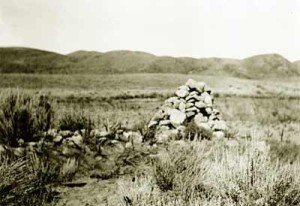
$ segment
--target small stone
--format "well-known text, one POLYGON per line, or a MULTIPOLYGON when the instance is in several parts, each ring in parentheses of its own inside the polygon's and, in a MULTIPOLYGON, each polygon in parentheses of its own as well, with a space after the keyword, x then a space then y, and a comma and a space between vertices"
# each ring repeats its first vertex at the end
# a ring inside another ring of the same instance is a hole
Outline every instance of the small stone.
POLYGON ((212 108, 211 107, 207 107, 205 110, 208 115, 211 115, 212 113, 212 108))
POLYGON ((69 137, 71 137, 73 134, 73 132, 69 130, 63 130, 58 133, 64 138, 69 137))
POLYGON ((194 106, 194 103, 187 103, 185 106, 186 109, 190 108, 194 106))
POLYGON ((169 98, 164 102, 169 103, 173 103, 177 101, 178 101, 178 97, 171 97, 169 98))
POLYGON ((208 118, 204 116, 202 116, 204 115, 200 113, 198 114, 194 117, 194 120, 197 125, 199 122, 199 124, 202 123, 206 123, 208 120, 208 118))
POLYGON ((47 133, 47 135, 51 137, 55 137, 56 136, 58 132, 57 129, 49 129, 47 133))
POLYGON ((194 95, 193 98, 197 101, 203 101, 204 100, 202 96, 198 95, 194 95))
POLYGON ((172 106, 174 107, 172 108, 178 109, 180 104, 181 104, 181 101, 178 100, 174 102, 172 106))
POLYGON ((190 98, 192 99, 187 100, 187 103, 193 103, 193 105, 196 101, 196 99, 194 98, 190 98))
POLYGON ((170 128, 171 127, 167 126, 163 125, 165 126, 160 126, 159 129, 159 131, 169 130, 170 128))
POLYGON ((195 96, 196 96, 200 93, 197 91, 192 91, 191 93, 190 91, 190 96, 194 97, 195 96))
POLYGON ((227 126, 225 122, 226 121, 220 120, 219 121, 215 121, 213 126, 213 130, 216 131, 223 131, 227 130, 227 126))
POLYGON ((176 109, 172 109, 170 112, 170 120, 171 122, 175 127, 180 125, 183 124, 184 120, 185 122, 186 117, 185 113, 182 112, 176 109))
POLYGON ((60 135, 57 135, 53 140, 54 143, 61 143, 63 139, 64 138, 60 135))
POLYGON ((125 148, 132 148, 133 146, 131 142, 127 142, 125 145, 125 148))
POLYGON ((130 138, 131 134, 131 132, 123 132, 123 134, 119 136, 119 139, 124 142, 128 142, 130 138))
POLYGON ((187 118, 190 118, 196 115, 196 112, 187 112, 186 114, 187 118))
POLYGON ((187 90, 181 89, 179 89, 174 93, 179 97, 185 98, 189 93, 187 90))
POLYGON ((148 128, 150 128, 154 126, 158 125, 158 121, 151 120, 148 125, 148 128))
POLYGON ((83 137, 80 135, 75 135, 70 138, 68 139, 71 141, 77 146, 81 148, 82 148, 83 144, 83 137))
POLYGON ((184 104, 186 103, 181 102, 179 105, 179 110, 183 112, 185 112, 186 105, 184 104))
POLYGON ((153 118, 152 119, 153 121, 157 121, 157 122, 164 118, 164 112, 162 108, 161 110, 160 110, 154 114, 153 118))
POLYGON ((198 102, 197 103, 196 101, 195 106, 200 109, 205 108, 205 106, 206 106, 204 102, 200 101, 198 102))
POLYGON ((203 82, 196 82, 195 80, 189 79, 186 83, 187 86, 191 89, 193 89, 201 93, 201 91, 202 93, 206 84, 203 82))
POLYGON ((219 110, 215 109, 213 109, 213 114, 218 115, 220 114, 219 110))
POLYGON ((225 135, 223 131, 215 131, 215 133, 214 131, 212 135, 213 139, 222 139, 226 136, 225 135))
POLYGON ((200 95, 204 98, 204 102, 206 106, 208 106, 212 107, 212 97, 206 92, 205 92, 200 95))
POLYGON ((140 133, 136 132, 132 132, 131 135, 131 141, 134 145, 138 145, 142 144, 143 140, 143 137, 140 133))
POLYGON ((159 125, 170 125, 171 123, 171 121, 169 120, 161 120, 159 123, 159 125))
POLYGON ((200 110, 196 107, 189 107, 191 108, 187 108, 186 111, 187 112, 197 112, 200 110))

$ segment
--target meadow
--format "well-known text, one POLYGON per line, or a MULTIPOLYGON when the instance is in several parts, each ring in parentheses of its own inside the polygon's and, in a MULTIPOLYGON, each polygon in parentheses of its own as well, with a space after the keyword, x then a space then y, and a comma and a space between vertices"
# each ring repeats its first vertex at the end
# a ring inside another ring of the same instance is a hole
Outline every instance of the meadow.
MULTIPOLYGON (((160 150, 141 147, 129 152, 129 156, 135 153, 132 161, 136 158, 133 172, 106 180, 100 180, 94 181, 85 176, 79 175, 80 179, 89 182, 87 186, 77 189, 57 187, 63 194, 57 204, 62 205, 181 205, 298 205, 300 201, 299 194, 300 182, 296 175, 300 169, 298 161, 300 154, 298 145, 300 141, 298 135, 300 131, 300 78, 246 79, 231 77, 223 77, 177 74, 143 74, 73 75, 18 74, 0 74, 0 99, 4 99, 7 94, 18 92, 31 96, 45 95, 49 101, 54 112, 53 127, 57 128, 66 115, 73 115, 80 114, 91 119, 94 123, 94 128, 104 128, 107 123, 113 124, 117 122, 126 128, 133 129, 142 123, 146 123, 163 103, 165 99, 173 94, 177 87, 183 84, 190 78, 207 83, 213 90, 215 98, 215 104, 230 127, 229 140, 219 142, 209 141, 196 141, 189 143, 185 141, 175 142, 160 150), (267 142, 266 149, 261 150, 255 146, 257 142, 267 142), (180 156, 175 158, 177 152, 181 152, 180 156), (155 157, 149 159, 149 153, 155 157), (78 202, 75 197, 82 199, 78 202), (137 154, 141 154, 137 159, 137 154)), ((10 162, 0 165, 0 173, 7 170, 2 168, 9 168, 10 162)), ((30 167, 23 162, 11 163, 17 168, 19 163, 29 171, 30 167)), ((45 169, 41 174, 46 175, 51 168, 45 169)), ((40 204, 36 202, 28 202, 29 205, 40 204)), ((32 177, 37 183, 39 179, 32 177)), ((34 161, 38 165, 43 163, 34 161)), ((2 191, 0 183, 0 196, 2 191)), ((61 175, 61 180, 66 177, 61 175)), ((41 203, 45 204, 46 200, 41 203)))

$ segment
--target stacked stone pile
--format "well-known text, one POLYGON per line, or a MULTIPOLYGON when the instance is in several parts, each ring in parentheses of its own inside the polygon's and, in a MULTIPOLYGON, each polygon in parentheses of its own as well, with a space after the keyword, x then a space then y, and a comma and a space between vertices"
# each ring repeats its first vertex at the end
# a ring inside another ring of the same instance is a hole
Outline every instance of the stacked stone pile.
POLYGON ((170 138, 170 136, 179 134, 184 135, 186 129, 185 125, 193 120, 196 126, 205 130, 211 131, 213 135, 213 138, 223 138, 225 134, 224 133, 227 128, 225 121, 222 120, 220 112, 213 106, 214 101, 211 88, 207 86, 207 84, 203 82, 198 82, 194 80, 190 79, 185 83, 186 84, 179 87, 175 93, 175 95, 167 99, 164 104, 161 108, 153 117, 148 126, 150 128, 155 128, 156 132, 156 138, 160 141, 164 141, 170 138))

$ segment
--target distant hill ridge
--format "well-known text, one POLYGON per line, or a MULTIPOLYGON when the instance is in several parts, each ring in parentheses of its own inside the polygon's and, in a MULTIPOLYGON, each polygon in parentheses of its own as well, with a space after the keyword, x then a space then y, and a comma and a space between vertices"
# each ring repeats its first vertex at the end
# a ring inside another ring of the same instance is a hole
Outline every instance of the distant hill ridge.
POLYGON ((180 73, 189 74, 193 73, 198 74, 231 76, 247 78, 260 78, 294 76, 300 76, 300 61, 291 62, 279 54, 266 54, 249 57, 242 60, 223 58, 200 58, 161 56, 157 56, 148 53, 135 51, 113 51, 104 53, 95 51, 78 51, 65 55, 52 52, 29 48, 13 47, 8 47, 4 48, 0 48, 0 73, 67 73, 72 74, 76 73, 83 74, 100 74, 123 73, 180 73))

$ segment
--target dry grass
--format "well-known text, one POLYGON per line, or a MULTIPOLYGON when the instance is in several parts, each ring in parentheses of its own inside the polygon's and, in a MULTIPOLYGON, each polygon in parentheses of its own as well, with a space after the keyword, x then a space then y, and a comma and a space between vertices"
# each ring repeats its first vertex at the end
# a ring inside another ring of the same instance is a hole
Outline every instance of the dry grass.
POLYGON ((237 146, 228 147, 222 143, 209 144, 203 141, 177 147, 173 146, 166 155, 163 155, 161 161, 166 161, 162 164, 169 167, 161 167, 160 163, 154 165, 154 173, 149 173, 145 176, 140 177, 133 181, 119 180, 119 189, 115 197, 111 198, 111 205, 219 205, 262 205, 298 205, 300 202, 300 180, 297 174, 300 171, 299 162, 293 164, 271 161, 268 148, 262 150, 257 146, 260 142, 247 141, 237 146), (171 186, 166 191, 162 184, 167 181, 171 181, 171 186), (157 168, 164 171, 157 172, 157 168), (113 201, 112 198, 117 198, 117 201, 113 201))

